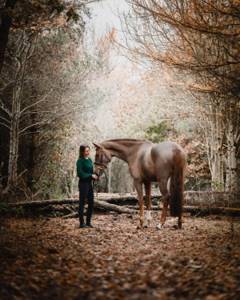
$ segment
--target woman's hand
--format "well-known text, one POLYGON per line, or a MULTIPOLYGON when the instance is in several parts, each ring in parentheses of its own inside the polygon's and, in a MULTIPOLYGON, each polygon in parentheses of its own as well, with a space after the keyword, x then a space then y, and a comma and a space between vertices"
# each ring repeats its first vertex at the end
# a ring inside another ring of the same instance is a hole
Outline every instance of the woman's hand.
POLYGON ((92 178, 95 180, 99 179, 97 178, 99 177, 95 174, 92 174, 92 178))

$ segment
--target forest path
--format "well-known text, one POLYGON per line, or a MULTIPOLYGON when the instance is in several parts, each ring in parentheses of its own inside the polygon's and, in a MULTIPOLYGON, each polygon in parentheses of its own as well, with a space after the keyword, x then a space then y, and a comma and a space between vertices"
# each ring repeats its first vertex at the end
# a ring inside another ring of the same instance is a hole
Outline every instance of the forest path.
POLYGON ((0 299, 103 299, 152 299, 204 299, 208 300, 231 299, 237 299, 240 292, 240 219, 234 219, 234 232, 232 232, 229 221, 223 217, 194 218, 186 217, 183 230, 175 230, 169 225, 160 232, 155 229, 158 219, 158 213, 154 213, 154 220, 151 228, 140 230, 135 229, 138 223, 137 216, 131 217, 125 215, 109 214, 95 214, 93 219, 94 229, 78 229, 78 219, 45 218, 27 219, 6 218, 1 221, 0 238, 0 299))

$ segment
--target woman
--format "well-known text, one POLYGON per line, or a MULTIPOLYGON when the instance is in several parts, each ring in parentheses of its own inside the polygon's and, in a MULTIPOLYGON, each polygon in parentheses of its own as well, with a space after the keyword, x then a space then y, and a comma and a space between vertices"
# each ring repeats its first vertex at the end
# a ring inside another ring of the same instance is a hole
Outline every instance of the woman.
POLYGON ((79 214, 80 228, 91 227, 93 227, 91 223, 91 219, 93 211, 94 197, 92 182, 92 180, 94 180, 98 179, 97 175, 93 173, 93 163, 90 157, 89 158, 90 151, 90 147, 85 145, 81 145, 79 151, 79 158, 76 163, 77 167, 77 174, 79 178, 79 214), (88 205, 86 223, 84 221, 84 207, 85 201, 86 197, 88 201, 88 205))

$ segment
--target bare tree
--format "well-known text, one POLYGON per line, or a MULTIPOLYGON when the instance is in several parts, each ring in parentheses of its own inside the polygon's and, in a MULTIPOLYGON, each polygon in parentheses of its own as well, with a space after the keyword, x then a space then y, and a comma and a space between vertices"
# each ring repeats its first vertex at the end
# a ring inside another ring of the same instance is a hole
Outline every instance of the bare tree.
POLYGON ((239 155, 240 139, 239 112, 240 106, 240 95, 239 90, 240 82, 239 25, 240 8, 238 1, 194 1, 181 1, 129 0, 134 12, 132 16, 125 18, 127 29, 134 40, 127 45, 135 55, 146 57, 156 63, 163 63, 179 70, 184 77, 183 81, 187 81, 187 86, 196 98, 203 118, 203 124, 206 134, 209 157, 209 163, 212 174, 212 179, 215 187, 235 192, 238 188, 237 157, 239 155))
POLYGON ((19 1, 15 0, 0 0, 0 73, 1 73, 5 56, 5 53, 10 33, 12 29, 30 30, 31 31, 40 32, 46 29, 63 28, 72 21, 77 23, 84 27, 84 17, 82 16, 89 14, 86 4, 94 2, 99 0, 88 0, 70 1, 66 0, 44 1, 33 1, 23 0, 19 1))
MULTIPOLYGON (((8 174, 7 191, 11 188, 16 186, 18 181, 18 166, 19 144, 20 138, 27 134, 35 134, 40 131, 57 120, 62 120, 67 116, 82 107, 82 103, 77 99, 69 98, 63 101, 63 97, 67 92, 71 85, 71 79, 70 77, 65 86, 62 81, 50 77, 49 73, 42 77, 41 83, 37 83, 39 76, 35 77, 33 71, 31 73, 31 64, 33 57, 36 53, 37 35, 32 36, 23 31, 17 33, 17 46, 15 51, 11 51, 11 62, 8 67, 13 70, 11 76, 6 80, 8 76, 2 79, 2 91, 0 101, 0 114, 1 126, 6 127, 9 131, 9 147, 8 174), (12 87, 9 94, 5 93, 11 85, 12 87), (40 89, 40 84, 44 85, 44 89, 40 89), (3 84, 5 80, 8 83, 3 84), (51 81, 48 79, 54 79, 51 81)), ((82 81, 86 74, 86 68, 82 68, 81 72, 78 71, 78 83, 82 81)))

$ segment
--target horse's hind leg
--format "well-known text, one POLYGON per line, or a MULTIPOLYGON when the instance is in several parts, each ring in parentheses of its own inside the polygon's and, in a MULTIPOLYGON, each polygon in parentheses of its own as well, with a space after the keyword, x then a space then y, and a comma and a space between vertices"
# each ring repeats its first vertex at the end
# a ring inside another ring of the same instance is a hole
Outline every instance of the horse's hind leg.
POLYGON ((178 228, 181 229, 182 227, 182 216, 179 216, 178 219, 178 228))
POLYGON ((151 182, 146 182, 148 183, 144 183, 146 198, 146 210, 147 208, 146 214, 145 212, 147 222, 147 226, 151 226, 150 225, 152 219, 151 214, 151 182))
POLYGON ((142 183, 137 180, 134 180, 134 185, 137 191, 138 196, 139 208, 139 216, 140 224, 140 228, 142 228, 144 223, 144 203, 143 194, 142 183))
POLYGON ((157 225, 157 228, 160 229, 163 227, 166 220, 167 212, 169 201, 169 199, 170 195, 168 191, 167 184, 168 180, 166 179, 167 180, 162 180, 158 182, 160 191, 162 195, 163 202, 163 206, 161 215, 160 220, 160 224, 157 225))

